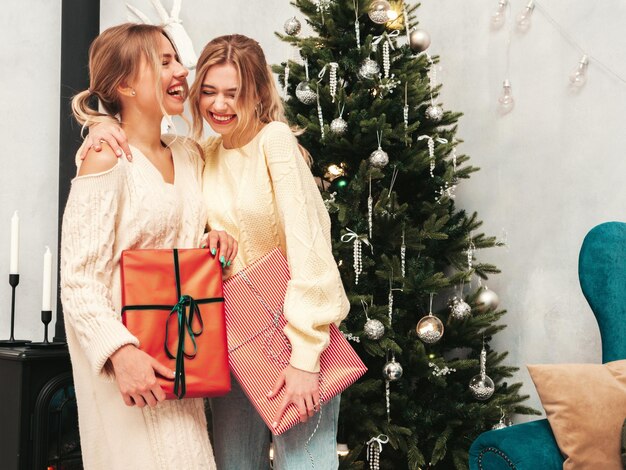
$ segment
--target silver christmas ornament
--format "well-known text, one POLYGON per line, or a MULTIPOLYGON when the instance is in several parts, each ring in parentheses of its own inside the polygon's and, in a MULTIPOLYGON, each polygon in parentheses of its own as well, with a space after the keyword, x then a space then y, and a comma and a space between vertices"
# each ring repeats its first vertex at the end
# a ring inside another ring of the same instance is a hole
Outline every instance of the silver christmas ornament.
POLYGON ((388 1, 384 0, 373 0, 370 5, 368 12, 369 18, 375 23, 380 24, 384 24, 390 20, 390 11, 392 11, 391 5, 388 1))
POLYGON ((440 319, 431 313, 423 318, 417 323, 416 330, 419 339, 423 342, 429 344, 433 344, 440 340, 444 332, 444 326, 440 319))
POLYGON ((440 105, 431 105, 426 108, 425 112, 425 116, 430 120, 434 122, 438 122, 443 118, 444 112, 440 105))
POLYGON ((348 125, 346 121, 341 117, 337 117, 331 122, 330 127, 330 131, 334 134, 338 136, 341 136, 345 134, 348 128, 348 125))
POLYGON ((484 313, 488 311, 494 310, 498 307, 499 303, 499 299, 498 295, 487 287, 483 286, 477 296, 475 301, 476 305, 476 310, 480 313, 484 313))
POLYGON ((369 157, 369 162, 371 166, 378 168, 384 168, 389 162, 389 157, 387 153, 380 147, 371 153, 369 157))
POLYGON ((471 309, 470 305, 463 300, 455 297, 452 301, 450 305, 450 316, 455 319, 460 320, 467 318, 471 315, 471 309))
POLYGON ((386 380, 391 382, 399 380, 403 374, 403 369, 401 365, 393 359, 386 363, 383 368, 383 375, 386 380))
POLYGON ((493 394, 495 390, 495 385, 493 381, 486 373, 486 351, 484 347, 483 348, 480 355, 480 373, 472 378, 469 384, 469 388, 474 398, 481 401, 489 399, 493 394))
POLYGON ((508 427, 508 426, 504 421, 502 418, 499 422, 492 426, 492 429, 495 430, 503 429, 508 427))
POLYGON ((364 79, 371 80, 375 78, 379 74, 380 68, 377 62, 370 58, 366 58, 362 63, 358 73, 360 77, 364 79))
POLYGON ((294 17, 287 19, 284 24, 284 30, 286 34, 291 36, 295 36, 299 34, 301 30, 301 24, 299 20, 294 16, 294 17))
POLYGON ((368 319, 364 326, 364 333, 368 339, 374 340, 378 340, 384 335, 385 329, 383 323, 378 320, 374 319, 368 319))
POLYGON ((431 41, 429 33, 424 30, 420 29, 415 29, 410 33, 409 40, 409 45, 412 51, 416 53, 420 53, 426 50, 430 45, 431 41))
POLYGON ((317 94, 310 86, 307 82, 303 81, 298 84, 296 88, 296 96, 298 100, 307 105, 311 104, 316 103, 317 99, 317 94))

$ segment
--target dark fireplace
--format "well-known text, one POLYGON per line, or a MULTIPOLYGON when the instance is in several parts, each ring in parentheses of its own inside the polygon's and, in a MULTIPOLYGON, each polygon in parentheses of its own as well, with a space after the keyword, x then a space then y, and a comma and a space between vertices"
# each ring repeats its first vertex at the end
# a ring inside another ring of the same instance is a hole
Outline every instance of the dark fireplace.
POLYGON ((0 375, 2 379, 0 389, 0 455, 3 470, 75 470, 82 469, 76 405, 69 358, 66 348, 33 349, 26 347, 14 347, 12 348, 0 348, 0 375))
MULTIPOLYGON (((0 346, 0 469, 5 470, 82 470, 76 403, 68 351, 64 344, 65 336, 62 306, 58 301, 57 306, 54 341, 62 346, 39 348, 25 346, 7 345, 0 346)), ((80 128, 71 117, 70 99, 75 93, 88 87, 88 49, 91 42, 99 34, 100 0, 61 0, 61 65, 59 153, 59 244, 61 219, 69 191, 70 182, 75 173, 74 156, 81 142, 80 128)), ((18 290, 18 306, 20 296, 29 294, 18 290)), ((2 305, 8 305, 10 299, 1 299, 2 305)), ((18 308, 15 313, 18 318, 22 312, 18 308)))

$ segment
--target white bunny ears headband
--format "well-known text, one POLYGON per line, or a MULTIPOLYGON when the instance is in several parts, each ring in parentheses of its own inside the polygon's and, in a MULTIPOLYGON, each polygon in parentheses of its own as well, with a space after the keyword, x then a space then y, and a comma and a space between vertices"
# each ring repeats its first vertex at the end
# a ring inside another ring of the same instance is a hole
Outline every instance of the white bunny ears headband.
MULTIPOLYGON (((185 30, 179 17, 180 13, 182 0, 174 0, 172 9, 170 13, 167 12, 160 0, 150 0, 153 6, 157 12, 161 20, 164 29, 177 51, 181 63, 190 70, 195 68, 197 59, 191 39, 185 30)), ((156 24, 143 13, 132 5, 126 4, 129 14, 129 20, 134 22, 137 18, 141 23, 148 24, 156 24)))

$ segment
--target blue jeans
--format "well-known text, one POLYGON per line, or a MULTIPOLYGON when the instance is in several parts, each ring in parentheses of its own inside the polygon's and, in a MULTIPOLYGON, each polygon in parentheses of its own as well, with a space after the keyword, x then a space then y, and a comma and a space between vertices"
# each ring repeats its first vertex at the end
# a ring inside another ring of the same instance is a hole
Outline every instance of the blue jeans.
POLYGON ((279 436, 273 436, 274 450, 274 462, 271 468, 269 458, 270 431, 233 376, 231 392, 227 396, 211 399, 211 406, 213 421, 213 430, 214 452, 218 470, 265 470, 270 468, 277 470, 330 470, 338 469, 338 457, 336 451, 336 439, 340 400, 340 396, 335 397, 328 402, 322 405, 321 419, 317 413, 305 423, 298 424, 279 436), (314 467, 308 452, 306 444, 319 422, 319 426, 308 445, 308 449, 314 461, 314 467))

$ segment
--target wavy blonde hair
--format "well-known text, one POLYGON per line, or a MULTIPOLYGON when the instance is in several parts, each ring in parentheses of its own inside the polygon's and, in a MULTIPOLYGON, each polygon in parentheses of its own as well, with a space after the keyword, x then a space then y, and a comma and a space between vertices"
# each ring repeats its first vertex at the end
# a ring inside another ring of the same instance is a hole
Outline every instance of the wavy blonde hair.
POLYGON ((153 25, 128 23, 105 29, 92 43, 89 50, 89 69, 90 85, 88 90, 84 90, 73 97, 71 105, 73 113, 78 122, 85 126, 101 122, 113 121, 118 124, 116 117, 122 110, 118 90, 124 81, 136 78, 139 73, 143 58, 152 67, 156 83, 157 96, 161 109, 164 113, 162 90, 158 85, 159 81, 161 62, 159 44, 159 35, 166 35, 162 27, 153 25), (97 110, 89 104, 93 96, 97 97, 105 113, 97 110))
POLYGON ((237 147, 246 142, 240 142, 249 126, 254 126, 260 123, 265 124, 275 121, 288 123, 285 116, 284 107, 275 84, 273 76, 262 49, 257 41, 243 35, 233 34, 218 37, 210 41, 204 48, 197 63, 195 80, 190 89, 190 102, 192 117, 192 127, 193 137, 197 140, 202 139, 203 119, 200 107, 200 97, 203 81, 208 70, 214 65, 230 64, 234 66, 237 71, 240 83, 236 96, 238 122, 233 132, 233 141, 237 147))

